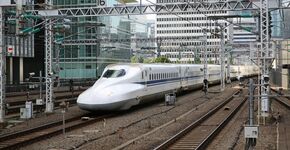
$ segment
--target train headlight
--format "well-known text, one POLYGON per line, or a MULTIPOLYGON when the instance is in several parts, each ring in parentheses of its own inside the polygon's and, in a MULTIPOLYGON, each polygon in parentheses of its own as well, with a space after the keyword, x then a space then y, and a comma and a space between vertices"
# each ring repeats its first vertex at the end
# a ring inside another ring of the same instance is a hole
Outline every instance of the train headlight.
POLYGON ((108 96, 110 96, 114 93, 111 91, 107 91, 106 94, 108 96))

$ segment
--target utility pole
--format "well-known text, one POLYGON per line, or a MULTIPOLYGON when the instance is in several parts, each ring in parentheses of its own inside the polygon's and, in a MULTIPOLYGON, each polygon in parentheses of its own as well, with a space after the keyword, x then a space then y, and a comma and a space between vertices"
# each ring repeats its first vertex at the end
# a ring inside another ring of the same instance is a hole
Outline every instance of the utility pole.
POLYGON ((203 72, 204 76, 203 74, 204 77, 203 84, 203 89, 206 95, 207 95, 208 91, 208 61, 207 54, 208 56, 207 49, 207 33, 205 29, 203 29, 203 38, 202 42, 203 50, 204 51, 203 54, 203 61, 204 65, 203 72))
MULTIPOLYGON (((226 73, 227 71, 226 80, 228 81, 226 81, 228 84, 231 83, 231 79, 230 72, 231 74, 230 70, 231 71, 230 67, 231 63, 230 65, 231 61, 230 63, 231 58, 231 54, 233 42, 233 33, 234 32, 229 32, 229 37, 228 41, 229 47, 227 51, 227 69, 226 73)), ((233 31, 233 24, 231 23, 229 27, 230 29, 230 31, 233 31)), ((230 19, 231 22, 234 20, 230 19)))
POLYGON ((55 44, 55 71, 57 75, 57 82, 56 80, 57 84, 57 87, 61 86, 60 85, 60 50, 61 44, 55 44))
POLYGON ((194 63, 197 64, 197 49, 198 48, 194 47, 194 63))
POLYGON ((4 120, 5 112, 5 85, 6 75, 5 71, 6 63, 6 57, 5 55, 6 51, 5 51, 6 49, 4 41, 4 21, 5 23, 3 12, 3 7, 0 6, 0 123, 3 123, 5 119, 4 120))
POLYGON ((156 39, 157 45, 157 58, 161 56, 161 47, 162 39, 161 38, 157 39, 159 38, 156 39))
MULTIPOLYGON (((23 9, 22 4, 23 4, 22 0, 17 0, 16 3, 16 30, 15 28, 16 33, 15 44, 16 42, 15 46, 15 50, 20 51, 21 51, 20 44, 20 28, 22 28, 20 21, 21 21, 21 17, 20 17, 23 11, 23 9)), ((19 57, 19 79, 20 83, 23 82, 24 79, 23 74, 24 74, 23 69, 23 57, 19 57)))
POLYGON ((256 145, 256 140, 258 137, 258 126, 255 126, 254 123, 254 90, 255 89, 253 79, 250 79, 249 82, 249 109, 248 107, 249 113, 249 120, 248 125, 247 125, 244 127, 246 142, 245 146, 245 150, 253 150, 255 145, 256 145))
MULTIPOLYGON (((53 78, 52 65, 52 51, 53 39, 52 24, 52 20, 46 18, 46 24, 49 24, 45 26, 45 60, 46 66, 45 70, 46 94, 46 108, 45 112, 48 113, 52 113, 54 109, 53 90, 53 81, 52 76, 53 78)), ((52 0, 45 0, 46 8, 47 9, 51 9, 52 7, 52 0)))
POLYGON ((224 77, 225 73, 225 53, 224 38, 224 34, 222 26, 220 24, 220 29, 221 33, 220 31, 221 35, 220 33, 221 39, 221 44, 220 42, 221 46, 221 50, 220 53, 221 59, 220 58, 221 71, 221 75, 220 73, 221 79, 221 86, 220 84, 221 88, 221 91, 224 91, 225 87, 225 75, 224 77))

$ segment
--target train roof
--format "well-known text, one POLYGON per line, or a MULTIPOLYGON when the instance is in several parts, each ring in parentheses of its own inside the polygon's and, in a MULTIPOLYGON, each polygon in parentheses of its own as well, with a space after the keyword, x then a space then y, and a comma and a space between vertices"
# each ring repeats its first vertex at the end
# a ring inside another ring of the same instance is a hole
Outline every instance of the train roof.
MULTIPOLYGON (((196 67, 203 67, 203 64, 178 64, 162 63, 153 63, 149 64, 139 63, 116 63, 118 64, 112 64, 107 66, 109 67, 118 66, 122 66, 122 65, 126 66, 143 67, 174 67, 181 66, 196 67)), ((219 66, 217 65, 208 65, 211 66, 219 66)))
MULTIPOLYGON (((111 64, 106 67, 120 66, 124 65, 123 66, 145 67, 172 67, 183 66, 194 67, 198 67, 198 66, 202 67, 205 65, 203 64, 180 64, 164 63, 118 63, 114 64, 111 64)), ((218 67, 221 65, 212 64, 208 64, 208 67, 218 67)), ((240 65, 240 67, 257 67, 254 65, 240 65)), ((230 65, 232 66, 239 67, 236 65, 230 65)))

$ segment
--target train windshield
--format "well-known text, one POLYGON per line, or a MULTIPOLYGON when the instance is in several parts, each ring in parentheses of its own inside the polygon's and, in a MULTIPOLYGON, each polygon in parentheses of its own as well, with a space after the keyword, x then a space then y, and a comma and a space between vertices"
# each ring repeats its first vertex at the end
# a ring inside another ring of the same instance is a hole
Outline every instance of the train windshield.
POLYGON ((127 72, 123 69, 119 69, 121 70, 108 70, 104 73, 103 77, 106 78, 112 78, 121 77, 125 75, 126 73, 127 72))

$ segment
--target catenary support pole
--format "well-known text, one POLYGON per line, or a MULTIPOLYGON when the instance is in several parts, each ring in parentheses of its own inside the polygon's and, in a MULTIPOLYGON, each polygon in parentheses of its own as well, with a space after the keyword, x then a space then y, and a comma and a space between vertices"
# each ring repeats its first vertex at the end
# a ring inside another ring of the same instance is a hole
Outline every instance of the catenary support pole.
MULTIPOLYGON (((53 94, 53 81, 52 62, 52 53, 53 39, 52 24, 52 20, 50 19, 46 19, 46 21, 48 25, 46 26, 45 27, 45 66, 45 73, 46 91, 46 108, 45 112, 48 113, 52 113, 54 109, 53 94)), ((47 0, 45 1, 46 7, 46 9, 48 9, 52 8, 52 0, 47 0)))
POLYGON ((4 36, 4 21, 5 23, 3 12, 3 7, 0 7, 0 121, 2 124, 5 120, 4 121, 5 113, 5 83, 6 75, 5 71, 6 63, 5 49, 4 36))

